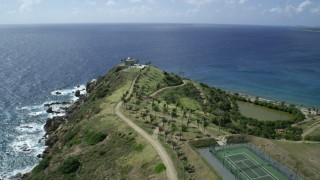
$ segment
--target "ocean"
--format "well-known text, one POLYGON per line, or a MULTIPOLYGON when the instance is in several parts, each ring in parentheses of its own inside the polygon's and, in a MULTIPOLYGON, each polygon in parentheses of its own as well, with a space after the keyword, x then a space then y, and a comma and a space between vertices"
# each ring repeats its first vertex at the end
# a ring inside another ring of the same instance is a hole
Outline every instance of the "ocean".
POLYGON ((168 71, 178 73, 183 70, 186 77, 217 87, 227 90, 304 106, 320 108, 320 33, 302 31, 294 27, 222 25, 164 24, 76 24, 72 25, 0 25, 0 77, 1 81, 0 92, 0 180, 18 172, 26 172, 36 165, 39 160, 36 156, 44 150, 44 144, 41 138, 44 134, 43 127, 46 120, 50 115, 46 113, 45 104, 60 101, 70 101, 75 100, 73 94, 76 89, 83 90, 83 84, 104 74, 115 65, 119 63, 121 58, 130 56, 139 59, 142 63, 150 60, 152 64, 168 71))

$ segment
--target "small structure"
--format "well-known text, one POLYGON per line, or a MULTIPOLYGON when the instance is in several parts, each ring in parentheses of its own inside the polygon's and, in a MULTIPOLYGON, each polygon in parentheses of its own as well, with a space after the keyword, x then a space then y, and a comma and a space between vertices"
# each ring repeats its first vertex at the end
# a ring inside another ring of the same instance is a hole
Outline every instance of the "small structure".
POLYGON ((147 65, 138 64, 139 62, 140 61, 131 57, 128 57, 121 60, 123 64, 123 66, 124 66, 128 68, 132 68, 143 69, 143 68, 149 66, 147 65))
POLYGON ((135 58, 129 57, 125 59, 124 62, 125 66, 128 67, 134 66, 137 62, 137 60, 133 59, 135 58))

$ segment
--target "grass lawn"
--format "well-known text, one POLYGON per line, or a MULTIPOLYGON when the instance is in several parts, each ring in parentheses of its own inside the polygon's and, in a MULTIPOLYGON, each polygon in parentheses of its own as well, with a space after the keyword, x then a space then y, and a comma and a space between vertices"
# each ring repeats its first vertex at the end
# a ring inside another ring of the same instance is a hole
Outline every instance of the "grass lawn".
POLYGON ((240 113, 244 115, 245 116, 258 119, 259 120, 275 121, 276 120, 289 120, 293 117, 288 113, 279 111, 271 109, 261 106, 250 103, 238 101, 238 103, 237 101, 239 107, 240 113))
POLYGON ((272 142, 284 150, 288 153, 284 159, 282 160, 285 164, 293 169, 298 169, 300 175, 302 175, 304 179, 320 179, 320 143, 306 143, 286 141, 279 141, 273 140, 272 142))
POLYGON ((319 127, 313 131, 304 138, 307 140, 316 141, 320 141, 320 127, 319 127))
POLYGON ((303 129, 304 131, 312 127, 314 125, 312 124, 319 123, 320 123, 320 118, 316 118, 314 119, 313 119, 306 121, 303 122, 298 124, 297 127, 299 127, 303 129))

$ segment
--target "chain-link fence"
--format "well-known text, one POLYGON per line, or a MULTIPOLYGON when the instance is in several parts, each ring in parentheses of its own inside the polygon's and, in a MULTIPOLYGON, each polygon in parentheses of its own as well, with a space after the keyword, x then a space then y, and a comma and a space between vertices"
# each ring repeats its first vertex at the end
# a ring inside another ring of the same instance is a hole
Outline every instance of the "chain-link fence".
POLYGON ((237 170, 233 167, 228 167, 231 166, 230 164, 225 162, 225 158, 220 156, 216 155, 218 151, 225 150, 230 148, 241 147, 246 147, 256 154, 259 157, 268 163, 268 164, 281 173, 288 179, 293 180, 302 180, 302 178, 296 173, 289 169, 285 166, 281 164, 277 161, 275 160, 266 153, 257 148, 256 146, 250 143, 243 143, 239 144, 229 144, 222 146, 211 146, 209 149, 212 154, 216 156, 218 160, 236 176, 236 178, 241 179, 247 179, 241 175, 243 174, 237 172, 237 170))

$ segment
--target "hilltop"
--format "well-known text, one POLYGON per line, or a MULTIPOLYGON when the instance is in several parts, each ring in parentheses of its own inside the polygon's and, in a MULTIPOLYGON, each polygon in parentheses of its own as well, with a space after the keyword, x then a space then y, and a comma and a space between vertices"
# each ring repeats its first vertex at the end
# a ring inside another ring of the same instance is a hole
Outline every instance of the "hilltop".
POLYGON ((304 130, 297 124, 305 119, 303 115, 294 105, 277 104, 256 99, 250 100, 236 93, 229 93, 218 88, 214 88, 202 83, 199 83, 165 71, 153 66, 140 66, 130 67, 120 64, 112 69, 105 75, 100 77, 96 80, 87 84, 87 94, 82 96, 78 102, 68 109, 68 116, 48 120, 45 127, 49 137, 46 142, 48 149, 44 152, 42 161, 32 171, 26 179, 148 179, 173 179, 169 172, 177 173, 178 178, 211 179, 221 179, 220 175, 200 156, 196 149, 214 144, 217 139, 234 134, 249 135, 254 135, 252 142, 257 144, 255 136, 261 136, 266 141, 278 144, 278 139, 301 140, 304 130), (289 119, 268 121, 245 116, 240 113, 239 101, 270 109, 286 114, 289 119), (174 167, 167 167, 171 160, 174 167))

